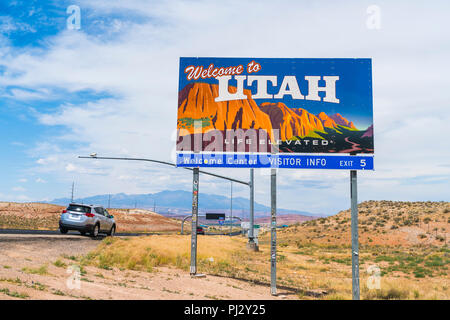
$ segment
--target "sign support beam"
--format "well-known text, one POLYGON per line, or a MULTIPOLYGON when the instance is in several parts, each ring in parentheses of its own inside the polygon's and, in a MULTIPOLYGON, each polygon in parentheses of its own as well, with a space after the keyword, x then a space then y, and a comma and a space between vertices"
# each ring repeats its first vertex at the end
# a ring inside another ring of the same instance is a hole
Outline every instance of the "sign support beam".
POLYGON ((233 183, 231 180, 230 185, 230 237, 232 234, 232 224, 233 218, 232 220, 233 212, 233 183))
MULTIPOLYGON (((143 161, 150 162, 167 165, 177 168, 177 164, 176 164, 169 162, 151 159, 144 158, 140 158, 118 157, 102 157, 95 155, 91 155, 93 156, 78 156, 78 158, 87 159, 92 159, 99 160, 97 159, 110 160, 114 160, 137 161, 143 161)), ((231 181, 248 186, 249 182, 239 180, 205 171, 199 170, 200 173, 231 181)), ((184 169, 193 171, 195 169, 188 167, 183 167, 184 169)))
POLYGON ((357 170, 351 170, 350 173, 351 199, 351 232, 352 254, 352 300, 360 300, 359 262, 358 227, 358 215, 357 192, 357 170))
POLYGON ((277 295, 276 282, 276 169, 272 167, 271 172, 271 295, 277 295))
POLYGON ((259 251, 259 248, 254 239, 254 186, 254 168, 250 168, 250 185, 249 183, 250 191, 250 226, 248 236, 248 242, 247 246, 249 250, 255 251, 259 251))
POLYGON ((197 273, 197 237, 198 215, 198 202, 199 180, 199 168, 193 168, 193 185, 192 208, 192 216, 191 239, 191 257, 190 272, 191 276, 195 276, 197 273))

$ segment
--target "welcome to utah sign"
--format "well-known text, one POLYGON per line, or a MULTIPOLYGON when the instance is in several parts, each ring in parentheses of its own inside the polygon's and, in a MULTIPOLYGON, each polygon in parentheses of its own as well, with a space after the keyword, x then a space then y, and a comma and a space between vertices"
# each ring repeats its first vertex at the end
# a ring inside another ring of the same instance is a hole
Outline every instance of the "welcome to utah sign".
POLYGON ((249 58, 180 58, 180 67, 177 130, 177 166, 253 167, 275 167, 346 169, 373 169, 373 157, 366 157, 374 152, 371 59, 293 59, 249 58), (348 154, 366 154, 366 156, 349 157, 348 154))

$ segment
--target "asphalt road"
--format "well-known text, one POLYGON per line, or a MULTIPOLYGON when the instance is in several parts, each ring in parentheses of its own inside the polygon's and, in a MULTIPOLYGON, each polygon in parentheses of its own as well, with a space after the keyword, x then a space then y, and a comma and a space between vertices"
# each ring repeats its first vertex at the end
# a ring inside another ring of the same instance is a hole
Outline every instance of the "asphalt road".
MULTIPOLYGON (((0 234, 5 234, 26 235, 62 235, 59 230, 36 230, 14 229, 0 229, 0 234)), ((161 234, 159 233, 117 233, 114 235, 119 236, 137 236, 150 235, 161 234)), ((70 231, 65 235, 80 235, 80 233, 75 231, 70 231)), ((101 233, 100 236, 102 235, 101 233)))
MULTIPOLYGON (((61 234, 59 230, 36 230, 14 229, 0 229, 0 234, 13 235, 54 235, 52 236, 58 235, 63 236, 67 235, 74 236, 81 236, 79 232, 75 231, 70 231, 66 234, 61 234)), ((115 236, 125 236, 123 237, 132 236, 158 235, 165 233, 116 233, 115 236)), ((241 232, 238 231, 231 233, 231 236, 236 236, 241 234, 241 232)), ((206 235, 220 235, 218 234, 210 234, 206 233, 206 235)), ((102 234, 99 235, 102 237, 102 234)), ((228 235, 230 234, 225 234, 228 235)))

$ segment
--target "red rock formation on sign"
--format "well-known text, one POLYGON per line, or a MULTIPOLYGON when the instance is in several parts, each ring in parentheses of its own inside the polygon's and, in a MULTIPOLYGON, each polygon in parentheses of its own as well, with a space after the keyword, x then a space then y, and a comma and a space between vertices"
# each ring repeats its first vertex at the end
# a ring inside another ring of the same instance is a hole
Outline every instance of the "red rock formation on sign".
MULTIPOLYGON (((323 112, 315 115, 302 108, 289 108, 283 103, 263 102, 259 107, 252 98, 251 90, 244 90, 247 99, 216 102, 214 98, 218 96, 218 85, 199 82, 186 85, 179 93, 178 120, 178 129, 185 129, 179 131, 179 137, 194 135, 194 121, 200 121, 202 125, 202 133, 214 131, 225 133, 229 130, 243 129, 244 133, 249 129, 265 129, 272 141, 276 139, 287 140, 297 137, 303 138, 317 136, 317 132, 324 132, 324 128, 330 128, 337 129, 341 126, 356 129, 355 125, 339 114, 329 116, 323 112), (272 133, 272 129, 279 129, 279 136, 275 137, 272 133)), ((236 87, 229 86, 229 90, 232 94, 237 91, 236 87)))
POLYGON ((373 125, 369 126, 368 128, 362 136, 362 138, 365 137, 373 137, 373 125))
POLYGON ((323 125, 321 121, 318 117, 313 114, 302 108, 293 108, 292 110, 297 114, 300 116, 302 122, 303 121, 308 123, 316 130, 323 130, 323 125))
POLYGON ((261 110, 269 115, 273 129, 280 129, 280 140, 286 140, 296 136, 304 137, 316 130, 323 130, 323 126, 321 122, 317 117, 303 109, 294 109, 288 108, 284 103, 269 103, 267 102, 260 105, 261 110))
POLYGON ((335 121, 336 124, 348 127, 353 129, 357 129, 356 128, 353 123, 354 122, 351 122, 338 113, 333 115, 332 115, 328 118, 330 118, 335 121))
POLYGON ((323 112, 322 112, 317 115, 317 116, 321 121, 324 127, 333 128, 337 128, 338 126, 335 121, 323 112))
MULTIPOLYGON (((231 129, 265 129, 272 130, 271 122, 269 117, 266 113, 262 112, 256 103, 251 97, 251 90, 244 90, 244 94, 247 96, 247 100, 236 100, 219 102, 215 102, 214 98, 218 96, 218 85, 205 83, 194 83, 186 86, 179 94, 179 98, 178 117, 179 127, 186 129, 185 134, 194 133, 194 125, 180 126, 180 119, 203 119, 203 132, 212 129, 223 131, 231 129)), ((229 86, 230 93, 236 93, 236 87, 229 86)))

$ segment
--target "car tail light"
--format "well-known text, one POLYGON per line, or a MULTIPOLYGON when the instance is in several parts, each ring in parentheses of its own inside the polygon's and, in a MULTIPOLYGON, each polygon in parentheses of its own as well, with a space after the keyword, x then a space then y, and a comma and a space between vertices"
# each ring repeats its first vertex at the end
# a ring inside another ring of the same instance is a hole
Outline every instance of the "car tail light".
POLYGON ((88 217, 93 217, 96 216, 92 213, 86 213, 85 215, 88 217))
POLYGON ((67 211, 65 208, 62 212, 62 214, 66 213, 67 211))

